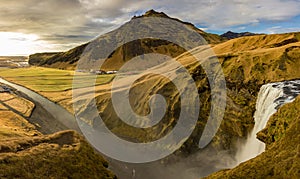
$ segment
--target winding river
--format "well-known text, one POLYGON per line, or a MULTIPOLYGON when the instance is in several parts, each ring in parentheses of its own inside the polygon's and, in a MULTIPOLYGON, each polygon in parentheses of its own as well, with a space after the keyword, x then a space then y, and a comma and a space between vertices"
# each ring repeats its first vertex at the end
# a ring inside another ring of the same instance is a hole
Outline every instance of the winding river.
MULTIPOLYGON (((109 162, 109 169, 113 171, 119 178, 124 179, 141 178, 145 179, 162 178, 172 178, 176 179, 187 178, 196 178, 205 176, 212 172, 212 167, 215 172, 217 169, 207 163, 208 161, 203 162, 199 162, 198 157, 203 158, 205 157, 201 156, 194 156, 184 159, 182 159, 175 164, 171 164, 165 165, 162 160, 141 164, 133 164, 122 162, 106 157, 105 157, 109 162)), ((44 134, 48 134, 62 130, 71 129, 75 130, 81 133, 81 131, 78 126, 75 117, 65 109, 59 105, 51 101, 37 93, 31 90, 19 85, 9 82, 4 79, 0 78, 0 82, 4 84, 8 85, 14 88, 27 96, 31 100, 35 102, 36 106, 44 109, 40 110, 35 109, 32 113, 41 113, 36 116, 34 121, 30 121, 38 124, 42 127, 38 130, 45 130, 44 134)))
MULTIPOLYGON (((47 134, 51 134, 51 133, 63 130, 71 129, 81 133, 81 131, 77 124, 75 117, 69 112, 65 109, 59 105, 51 101, 37 93, 29 89, 17 84, 8 81, 0 77, 0 83, 8 85, 24 94, 32 101, 36 104, 36 108, 40 108, 34 110, 32 115, 37 115, 32 118, 36 119, 29 121, 36 123, 42 127, 38 130, 47 131, 41 133, 47 134), (34 114, 36 113, 41 113, 38 115, 34 114)), ((129 164, 105 157, 109 161, 110 165, 110 169, 118 176, 123 179, 129 179, 135 177, 136 173, 140 175, 148 169, 147 175, 151 177, 151 173, 154 173, 153 168, 148 166, 148 164, 144 165, 129 164)))
POLYGON ((10 82, 2 78, 0 78, 0 82, 2 83, 10 86, 25 94, 34 101, 38 103, 46 109, 51 115, 68 129, 72 129, 77 131, 80 132, 80 130, 77 124, 75 117, 65 109, 62 107, 35 92, 24 87, 10 82))
MULTIPOLYGON (((256 139, 256 133, 264 128, 270 116, 276 112, 278 108, 286 103, 293 101, 296 96, 300 94, 300 80, 290 81, 266 84, 262 86, 258 96, 256 108, 257 108, 254 118, 256 123, 252 132, 250 133, 246 142, 239 150, 236 155, 239 164, 240 163, 256 156, 263 152, 265 147, 264 144, 256 139)), ((129 179, 132 178, 142 178, 146 179, 155 178, 196 178, 209 174, 210 172, 203 174, 209 169, 202 166, 195 167, 192 172, 187 174, 190 167, 187 167, 187 163, 192 159, 187 159, 187 161, 180 162, 178 166, 167 167, 159 161, 143 164, 130 164, 114 160, 106 157, 110 164, 110 168, 115 174, 121 178, 129 179), (191 173, 196 173, 196 175, 191 175, 191 173)), ((52 115, 54 117, 46 125, 44 124, 43 128, 54 128, 52 123, 59 122, 55 125, 59 127, 55 130, 62 129, 72 129, 81 133, 74 116, 62 107, 42 96, 22 86, 12 83, 0 78, 0 82, 8 85, 25 94, 35 102, 40 104, 44 108, 46 112, 52 115)), ((44 117, 45 113, 43 112, 39 115, 44 117)), ((35 121, 39 124, 40 121, 35 121)))

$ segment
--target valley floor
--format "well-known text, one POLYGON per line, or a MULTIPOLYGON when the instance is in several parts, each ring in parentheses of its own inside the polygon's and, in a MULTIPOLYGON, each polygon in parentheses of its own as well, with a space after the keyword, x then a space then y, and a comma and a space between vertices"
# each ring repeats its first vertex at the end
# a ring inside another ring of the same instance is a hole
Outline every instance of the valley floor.
MULTIPOLYGON (((8 80, 9 81, 23 86, 38 93, 52 101, 59 104, 69 111, 69 112, 73 113, 72 94, 73 80, 75 72, 74 71, 54 69, 53 68, 33 67, 24 68, 8 69, 6 68, 0 69, 0 76, 8 80)), ((108 83, 113 79, 114 75, 112 73, 107 75, 97 75, 96 78, 95 86, 103 86, 108 83)), ((88 73, 80 73, 80 85, 85 86, 87 90, 90 85, 85 82, 90 79, 96 77, 88 73)))
POLYGON ((0 93, 0 178, 61 178, 68 177, 91 178, 117 178, 107 169, 108 163, 98 154, 94 150, 76 131, 63 131, 49 134, 51 131, 43 130, 39 131, 40 126, 36 123, 27 122, 34 118, 41 117, 39 120, 48 120, 44 118, 49 117, 38 103, 36 106, 32 101, 28 100, 25 95, 6 85, 0 84, 0 93), (39 115, 41 112, 43 116, 39 115), (50 135, 43 135, 46 133, 50 135))

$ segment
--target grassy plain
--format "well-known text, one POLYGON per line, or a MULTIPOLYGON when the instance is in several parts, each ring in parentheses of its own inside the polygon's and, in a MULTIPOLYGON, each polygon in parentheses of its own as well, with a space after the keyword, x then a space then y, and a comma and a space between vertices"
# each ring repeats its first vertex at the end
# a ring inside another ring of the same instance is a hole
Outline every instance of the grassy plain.
MULTIPOLYGON (((7 69, 0 69, 0 76, 8 80, 27 87, 37 92, 59 92, 73 89, 72 88, 73 79, 75 71, 54 69, 50 68, 34 67, 29 68, 7 69)), ((95 84, 96 86, 110 82, 115 75, 98 75, 95 84)), ((86 82, 91 78, 94 76, 86 72, 87 74, 81 73, 78 82, 82 85, 90 85, 86 82)))
MULTIPOLYGON (((0 77, 4 78, 9 81, 26 87, 44 96, 54 102, 58 103, 71 112, 73 111, 72 106, 72 94, 73 80, 75 72, 74 71, 55 69, 51 68, 35 67, 31 67, 27 68, 5 69, 0 69, 0 77)), ((91 79, 95 79, 95 75, 87 73, 76 73, 76 86, 84 87, 97 86, 95 87, 105 84, 110 83, 114 76, 113 74, 103 75, 97 75, 95 81, 95 85, 91 84, 91 79)))
POLYGON ((12 93, 0 93, 0 139, 8 138, 12 137, 29 136, 38 135, 39 133, 32 124, 29 123, 25 118, 30 116, 35 106, 32 102, 17 95, 12 93))

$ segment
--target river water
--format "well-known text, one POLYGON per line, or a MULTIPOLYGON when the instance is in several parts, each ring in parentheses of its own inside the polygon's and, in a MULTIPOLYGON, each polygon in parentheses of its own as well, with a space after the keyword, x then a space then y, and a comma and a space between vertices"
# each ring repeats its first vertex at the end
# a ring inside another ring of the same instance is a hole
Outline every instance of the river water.
MULTIPOLYGON (((255 134, 265 127, 270 116, 276 112, 278 108, 285 104, 293 101, 300 93, 300 80, 296 80, 294 81, 289 81, 267 84, 262 86, 258 95, 256 107, 256 111, 254 116, 255 120, 255 124, 254 128, 248 136, 246 142, 239 146, 236 156, 237 164, 257 156, 265 150, 265 144, 257 139, 255 134)), ((177 165, 169 165, 172 167, 168 167, 159 161, 143 164, 130 164, 117 161, 106 157, 110 164, 110 169, 121 178, 150 178, 161 178, 159 177, 168 178, 194 178, 204 176, 212 172, 210 171, 211 166, 207 165, 208 168, 205 168, 205 162, 199 166, 192 167, 187 165, 193 161, 195 157, 191 157, 184 160, 177 165)), ((64 125, 66 129, 72 129, 81 132, 73 115, 63 108, 55 103, 52 102, 46 98, 22 86, 12 83, 0 78, 0 82, 8 85, 16 89, 25 94, 30 98, 42 105, 54 118, 64 125)), ((198 156, 203 159, 203 156, 198 156)))
POLYGON ((0 77, 0 82, 4 84, 6 84, 12 87, 25 94, 30 98, 42 105, 53 117, 68 128, 68 129, 72 129, 80 132, 80 130, 77 124, 75 117, 70 113, 62 107, 44 97, 24 87, 7 81, 1 78, 0 77))

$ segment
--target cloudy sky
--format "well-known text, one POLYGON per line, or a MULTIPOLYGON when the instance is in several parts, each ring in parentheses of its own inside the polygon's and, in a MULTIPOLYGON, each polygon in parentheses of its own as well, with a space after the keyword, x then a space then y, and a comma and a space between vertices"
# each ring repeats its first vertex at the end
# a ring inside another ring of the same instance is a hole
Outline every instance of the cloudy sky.
POLYGON ((249 31, 259 33, 279 33, 296 31, 300 31, 300 0, 0 0, 0 55, 25 55, 37 52, 50 51, 59 51, 66 50, 80 44, 88 41, 119 26, 130 19, 134 15, 140 15, 149 9, 153 9, 167 13, 170 16, 191 22, 197 26, 209 32, 221 34, 229 30, 240 32, 249 31))

